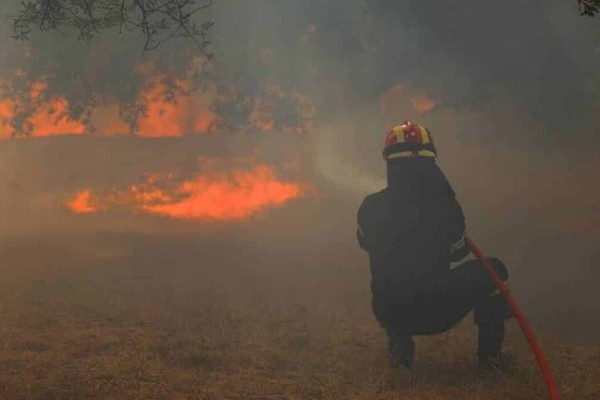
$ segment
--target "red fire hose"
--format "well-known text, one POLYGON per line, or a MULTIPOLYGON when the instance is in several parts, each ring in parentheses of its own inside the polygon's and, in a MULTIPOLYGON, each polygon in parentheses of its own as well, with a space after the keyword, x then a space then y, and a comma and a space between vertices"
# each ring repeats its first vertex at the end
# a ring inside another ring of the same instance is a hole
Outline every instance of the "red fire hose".
POLYGON ((490 274, 499 290, 510 308, 513 315, 519 324, 531 347, 540 370, 546 383, 551 400, 559 400, 559 396, 553 376, 540 345, 525 318, 517 303, 510 293, 507 285, 502 281, 489 261, 473 241, 470 237, 466 237, 466 242, 477 259, 483 264, 490 274))

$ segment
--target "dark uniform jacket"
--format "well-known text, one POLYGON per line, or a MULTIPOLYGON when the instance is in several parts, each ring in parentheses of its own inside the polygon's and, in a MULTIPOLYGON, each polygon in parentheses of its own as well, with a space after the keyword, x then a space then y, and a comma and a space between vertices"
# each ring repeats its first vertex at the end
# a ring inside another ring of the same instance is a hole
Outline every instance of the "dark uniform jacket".
POLYGON ((463 212, 448 181, 433 158, 420 157, 416 158, 399 159, 388 162, 388 188, 365 197, 358 211, 358 240, 361 247, 369 253, 372 280, 371 284, 375 302, 414 302, 415 298, 422 297, 443 289, 450 276, 450 262, 462 259, 469 251, 464 242, 465 225, 463 212))

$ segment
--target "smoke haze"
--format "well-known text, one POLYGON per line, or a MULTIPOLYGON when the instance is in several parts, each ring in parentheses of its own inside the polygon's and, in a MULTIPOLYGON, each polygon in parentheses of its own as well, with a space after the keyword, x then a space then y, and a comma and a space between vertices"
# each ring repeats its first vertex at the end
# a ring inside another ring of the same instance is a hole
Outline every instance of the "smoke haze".
MULTIPOLYGON (((109 33, 87 45, 59 33, 34 34, 26 44, 11 40, 8 20, 0 21, 0 153, 0 213, 5 250, 29 242, 68 247, 75 243, 83 257, 96 263, 183 263, 208 273, 216 265, 228 265, 235 273, 273 281, 335 286, 339 276, 351 275, 368 287, 367 260, 354 243, 355 212, 363 196, 386 185, 380 146, 387 129, 408 118, 428 127, 435 138, 440 163, 452 183, 467 216, 468 229, 486 252, 504 259, 512 272, 511 286, 535 323, 565 334, 566 325, 579 336, 592 335, 583 327, 600 329, 597 288, 600 229, 600 190, 598 186, 600 101, 600 22, 578 16, 575 5, 556 0, 534 3, 522 0, 453 3, 381 0, 331 1, 221 0, 200 17, 215 21, 212 31, 214 62, 205 62, 187 42, 169 41, 155 52, 143 55, 140 37, 109 33), (241 218, 173 218, 173 213, 144 213, 150 207, 173 207, 196 193, 210 193, 215 184, 238 185, 236 170, 251 180, 259 167, 270 171, 233 201, 240 203, 259 192, 263 203, 241 218), (84 193, 78 200, 88 212, 72 213, 67 206, 84 193), (296 189, 273 201, 271 187, 296 189), (131 190, 143 186, 144 203, 131 190), (201 189, 189 183, 203 181, 201 189)), ((2 14, 14 14, 18 1, 6 0, 2 14)))

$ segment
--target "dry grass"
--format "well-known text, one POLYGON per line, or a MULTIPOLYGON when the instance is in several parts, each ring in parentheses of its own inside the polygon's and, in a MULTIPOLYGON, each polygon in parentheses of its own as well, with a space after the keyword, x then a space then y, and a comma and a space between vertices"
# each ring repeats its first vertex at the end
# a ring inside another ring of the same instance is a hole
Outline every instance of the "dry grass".
MULTIPOLYGON (((2 284, 0 298, 0 399, 253 399, 276 400, 309 399, 545 399, 546 393, 527 346, 516 327, 512 325, 507 345, 508 351, 518 356, 514 372, 506 375, 479 376, 474 365, 474 328, 468 320, 452 331, 437 337, 417 339, 418 359, 414 371, 395 371, 388 368, 384 336, 370 313, 367 283, 360 276, 339 281, 340 289, 331 293, 309 284, 299 287, 244 281, 237 282, 239 290, 221 290, 227 280, 227 272, 220 278, 174 268, 150 269, 104 268, 44 270, 20 266, 21 275, 2 284)), ((544 343, 565 399, 600 399, 600 345, 565 343, 544 337, 544 343)), ((6 265, 1 272, 8 277, 10 268, 6 265)))

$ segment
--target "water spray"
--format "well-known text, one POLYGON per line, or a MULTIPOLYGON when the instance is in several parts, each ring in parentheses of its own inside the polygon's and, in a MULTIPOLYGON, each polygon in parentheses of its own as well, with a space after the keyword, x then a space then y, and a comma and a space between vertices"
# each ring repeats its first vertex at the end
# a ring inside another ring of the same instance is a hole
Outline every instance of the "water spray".
POLYGON ((504 298, 512 313, 519 324, 532 349, 537 363, 547 386, 549 394, 551 400, 559 400, 558 390, 551 370, 546 360, 545 356, 541 347, 518 305, 510 293, 508 286, 503 282, 487 258, 470 237, 466 237, 466 241, 472 252, 475 256, 485 267, 493 279, 495 284, 504 298))

